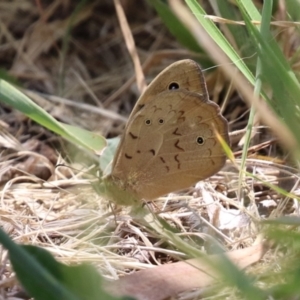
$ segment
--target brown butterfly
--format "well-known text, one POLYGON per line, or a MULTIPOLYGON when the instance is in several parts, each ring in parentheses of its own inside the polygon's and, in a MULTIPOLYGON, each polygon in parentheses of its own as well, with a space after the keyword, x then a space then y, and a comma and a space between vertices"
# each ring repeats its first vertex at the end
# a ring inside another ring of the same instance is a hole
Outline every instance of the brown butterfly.
POLYGON ((152 82, 138 100, 130 116, 113 161, 111 174, 103 178, 101 189, 109 198, 117 203, 125 205, 132 204, 142 199, 150 200, 169 193, 189 187, 199 181, 211 176, 220 170, 224 165, 226 158, 224 151, 216 136, 216 131, 229 144, 228 125, 226 120, 220 113, 218 105, 209 100, 205 81, 201 70, 198 64, 192 60, 186 59, 174 63, 159 74, 152 82))

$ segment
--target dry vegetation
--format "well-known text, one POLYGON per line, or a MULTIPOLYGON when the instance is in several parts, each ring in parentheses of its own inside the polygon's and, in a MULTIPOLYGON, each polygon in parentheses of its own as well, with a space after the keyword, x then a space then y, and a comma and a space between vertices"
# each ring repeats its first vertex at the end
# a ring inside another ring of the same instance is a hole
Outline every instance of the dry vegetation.
MULTIPOLYGON (((53 253, 57 259, 69 264, 87 261, 93 263, 107 278, 115 278, 119 275, 144 268, 149 264, 157 264, 173 261, 175 249, 165 245, 158 236, 153 236, 136 222, 132 222, 127 209, 119 208, 113 214, 106 200, 99 197, 90 186, 90 178, 87 174, 95 165, 91 157, 80 149, 68 144, 11 108, 0 105, 0 140, 1 225, 16 242, 41 246, 53 253), (74 168, 62 167, 56 168, 57 163, 63 163, 74 168)), ((37 103, 59 120, 111 137, 121 134, 124 123, 139 95, 133 76, 134 72, 132 62, 127 50, 112 1, 90 1, 76 12, 75 1, 1 0, 0 5, 0 61, 1 73, 4 78, 11 77, 25 89, 37 103)), ((189 192, 167 196, 150 204, 153 210, 173 226, 185 233, 191 243, 196 243, 201 247, 207 245, 208 235, 218 240, 226 250, 235 249, 252 245, 259 231, 254 221, 270 216, 295 213, 297 208, 293 200, 287 199, 248 177, 243 188, 245 210, 237 199, 238 171, 228 162, 223 171, 201 184, 194 193, 189 192), (224 221, 232 210, 238 216, 227 225, 224 221), (223 204, 221 208, 216 203, 213 209, 207 211, 206 206, 210 201, 223 204)), ((129 22, 141 62, 145 62, 144 71, 149 80, 173 61, 187 57, 196 58, 193 54, 182 48, 170 34, 154 11, 146 1, 139 1, 138 13, 135 1, 122 1, 124 10, 129 22)), ((280 186, 289 191, 296 188, 296 177, 292 168, 282 168, 283 155, 267 129, 260 127, 249 152, 248 171, 263 177, 265 181, 280 186)), ((223 112, 230 124, 230 132, 244 129, 247 123, 248 109, 226 80, 218 68, 205 73, 211 99, 220 104, 223 112)), ((0 299, 10 298, 22 299, 27 297, 21 293, 9 263, 7 253, 3 249, 1 256, 0 299)), ((232 135, 232 148, 240 158, 238 144, 245 131, 232 135)), ((183 253, 175 252, 177 257, 181 257, 183 253)))

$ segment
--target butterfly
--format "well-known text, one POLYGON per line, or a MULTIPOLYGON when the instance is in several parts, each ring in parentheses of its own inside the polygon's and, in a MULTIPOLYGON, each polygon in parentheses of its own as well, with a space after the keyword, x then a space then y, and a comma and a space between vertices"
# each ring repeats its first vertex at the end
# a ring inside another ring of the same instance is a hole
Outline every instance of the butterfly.
POLYGON ((199 181, 211 176, 220 170, 226 162, 226 156, 216 134, 220 135, 225 142, 229 143, 228 126, 226 119, 222 116, 218 105, 210 100, 203 74, 199 65, 193 60, 187 59, 173 63, 159 74, 151 83, 138 100, 129 118, 114 157, 110 174, 102 178, 101 191, 110 199, 119 204, 128 205, 136 203, 143 199, 150 200, 169 193, 187 188, 199 181))

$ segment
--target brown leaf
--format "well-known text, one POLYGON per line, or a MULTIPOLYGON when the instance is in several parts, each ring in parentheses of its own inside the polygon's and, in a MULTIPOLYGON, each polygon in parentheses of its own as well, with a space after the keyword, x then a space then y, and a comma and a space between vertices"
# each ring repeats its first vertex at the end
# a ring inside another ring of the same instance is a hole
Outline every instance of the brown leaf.
MULTIPOLYGON (((219 255, 210 255, 206 258, 192 259, 171 264, 162 265, 151 269, 143 270, 127 276, 123 277, 116 281, 112 282, 105 282, 103 286, 109 292, 117 296, 125 295, 133 297, 137 299, 150 300, 158 300, 177 295, 178 293, 196 288, 203 288, 213 284, 220 278, 220 274, 213 269, 206 260, 212 260, 215 262, 223 257, 219 255)), ((266 250, 263 244, 261 244, 243 249, 233 251, 226 254, 228 258, 240 268, 242 269, 258 261, 262 257, 266 250)))

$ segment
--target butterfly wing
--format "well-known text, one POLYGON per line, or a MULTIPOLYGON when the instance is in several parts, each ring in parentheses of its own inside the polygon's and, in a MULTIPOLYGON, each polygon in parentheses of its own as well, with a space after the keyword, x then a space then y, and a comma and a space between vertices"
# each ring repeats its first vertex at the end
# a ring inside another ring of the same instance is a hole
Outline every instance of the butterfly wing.
POLYGON ((150 99, 132 118, 128 123, 125 130, 123 142, 118 153, 111 175, 123 184, 124 189, 131 191, 138 198, 152 199, 170 192, 186 188, 197 182, 206 178, 220 170, 225 163, 226 157, 220 144, 215 135, 216 130, 222 136, 225 141, 229 142, 227 122, 220 114, 218 106, 199 94, 180 89, 160 93, 150 99))
MULTIPOLYGON (((156 76, 144 92, 137 101, 129 117, 129 123, 133 116, 152 100, 154 95, 155 96, 161 93, 167 91, 174 89, 183 89, 187 91, 199 93, 205 101, 208 100, 208 94, 206 85, 203 74, 199 65, 194 61, 189 59, 185 59, 176 62, 172 64, 156 76)), ((123 135, 120 142, 116 152, 115 157, 116 158, 120 155, 119 153, 124 142, 124 135, 123 135)), ((112 170, 114 167, 116 162, 115 158, 112 164, 112 170)), ((165 100, 162 98, 158 98, 162 101, 165 100)), ((125 130, 128 126, 127 123, 125 130)))
POLYGON ((131 117, 137 113, 145 104, 149 103, 154 96, 166 91, 174 89, 184 89, 188 91, 200 93, 205 99, 208 99, 208 94, 206 85, 203 74, 199 65, 195 61, 188 59, 175 62, 165 69, 155 77, 145 91, 140 97, 137 102, 130 116, 131 117))

